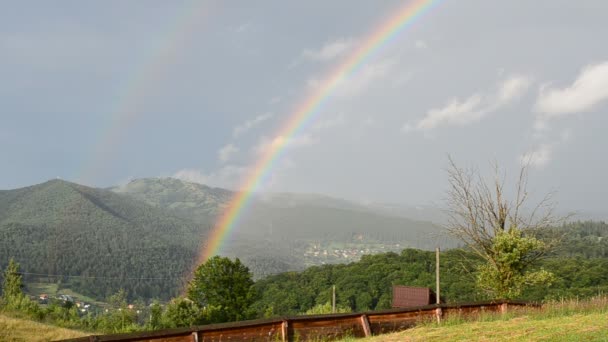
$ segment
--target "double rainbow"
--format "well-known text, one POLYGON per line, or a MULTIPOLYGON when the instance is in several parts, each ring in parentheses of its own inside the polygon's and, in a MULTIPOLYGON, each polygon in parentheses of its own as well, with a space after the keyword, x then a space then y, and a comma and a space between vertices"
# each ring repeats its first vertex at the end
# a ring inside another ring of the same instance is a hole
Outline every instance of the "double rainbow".
POLYGON ((184 4, 170 22, 165 34, 156 38, 156 43, 147 54, 145 61, 136 67, 133 72, 128 74, 117 100, 109 110, 108 123, 106 127, 100 130, 99 135, 90 160, 84 163, 82 169, 78 174, 77 182, 86 184, 93 181, 111 162, 115 152, 123 142, 129 130, 145 112, 145 105, 152 94, 156 91, 155 87, 162 83, 171 66, 177 64, 184 51, 199 27, 205 23, 205 19, 213 9, 206 1, 190 0, 184 4))
POLYGON ((255 164, 252 170, 241 186, 242 191, 237 192, 216 223, 208 238, 207 244, 199 253, 195 267, 209 258, 219 253, 224 242, 238 222, 254 193, 268 176, 269 172, 280 158, 291 138, 298 135, 319 113, 321 108, 340 83, 348 79, 380 49, 401 32, 412 25, 419 18, 441 2, 441 0, 414 0, 407 3, 378 27, 356 50, 331 72, 320 87, 300 104, 294 112, 282 126, 276 135, 275 143, 271 144, 255 164))

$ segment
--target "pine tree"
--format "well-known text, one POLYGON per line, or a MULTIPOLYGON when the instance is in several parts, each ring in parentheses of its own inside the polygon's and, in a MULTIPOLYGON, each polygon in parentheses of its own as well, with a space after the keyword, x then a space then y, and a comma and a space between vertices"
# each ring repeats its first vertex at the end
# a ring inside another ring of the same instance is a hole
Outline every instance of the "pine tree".
POLYGON ((7 267, 4 273, 4 282, 2 288, 2 298, 4 302, 8 305, 12 304, 19 300, 23 296, 22 287, 22 278, 19 272, 19 264, 11 258, 7 267))

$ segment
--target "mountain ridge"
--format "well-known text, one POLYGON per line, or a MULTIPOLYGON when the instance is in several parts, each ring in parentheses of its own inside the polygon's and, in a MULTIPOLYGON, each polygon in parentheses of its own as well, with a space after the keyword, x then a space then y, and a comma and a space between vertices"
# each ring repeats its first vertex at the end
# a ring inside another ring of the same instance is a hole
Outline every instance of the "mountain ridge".
MULTIPOLYGON (((0 267, 7 263, 9 257, 16 257, 26 270, 33 273, 66 275, 79 277, 51 277, 45 281, 61 282, 96 298, 103 297, 121 287, 127 287, 130 296, 170 298, 179 290, 183 274, 192 269, 196 256, 206 243, 206 236, 236 192, 171 178, 142 178, 114 188, 95 188, 57 179, 18 189, 0 190, 0 267), (96 282, 80 276, 91 276, 114 279, 96 282), (128 278, 163 278, 157 281, 124 280, 128 278)), ((241 213, 238 226, 222 243, 221 255, 241 258, 252 270, 256 278, 276 273, 299 270, 311 265, 357 261, 361 255, 411 247, 433 249, 438 239, 430 235, 440 232, 440 228, 429 222, 413 220, 372 210, 356 203, 328 196, 311 194, 272 193, 253 195, 246 211, 241 213)))

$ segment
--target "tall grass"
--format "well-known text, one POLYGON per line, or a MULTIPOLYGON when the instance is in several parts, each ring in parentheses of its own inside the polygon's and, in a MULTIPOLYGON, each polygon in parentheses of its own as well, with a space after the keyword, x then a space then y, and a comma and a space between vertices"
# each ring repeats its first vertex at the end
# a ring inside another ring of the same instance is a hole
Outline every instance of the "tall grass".
POLYGON ((608 296, 603 295, 593 297, 580 300, 576 298, 563 299, 546 301, 541 306, 509 307, 507 312, 503 313, 491 312, 483 312, 474 315, 452 314, 445 315, 439 323, 435 318, 420 322, 419 326, 437 327, 444 326, 452 326, 470 322, 487 322, 503 320, 504 321, 513 319, 519 317, 525 317, 538 320, 582 314, 589 314, 593 313, 608 314, 608 296))

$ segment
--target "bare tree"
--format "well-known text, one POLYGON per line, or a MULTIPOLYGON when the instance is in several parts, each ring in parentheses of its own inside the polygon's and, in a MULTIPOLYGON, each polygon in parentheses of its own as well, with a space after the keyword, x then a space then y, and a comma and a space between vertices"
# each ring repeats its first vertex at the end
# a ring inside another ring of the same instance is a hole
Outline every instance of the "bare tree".
MULTIPOLYGON (((493 179, 487 182, 476 169, 466 169, 458 167, 450 156, 449 158, 448 177, 449 185, 447 204, 448 221, 446 228, 449 234, 460 240, 472 251, 487 262, 486 271, 488 266, 492 270, 490 278, 501 278, 490 281, 491 285, 481 284, 490 293, 495 292, 502 296, 507 295, 502 291, 493 291, 492 288, 513 286, 513 277, 519 274, 523 277, 520 281, 525 282, 538 276, 526 271, 527 267, 546 254, 556 244, 544 242, 535 239, 535 234, 563 220, 554 216, 554 204, 551 193, 547 195, 535 206, 528 207, 529 195, 527 191, 528 163, 521 167, 515 186, 512 200, 508 200, 505 188, 505 177, 497 163, 493 163, 493 179), (516 262, 506 265, 503 260, 506 253, 512 253, 515 248, 527 250, 522 255, 510 260, 516 262), (497 241, 497 237, 505 235, 509 235, 510 241, 497 241)), ((518 294, 522 291, 514 291, 518 294)))

